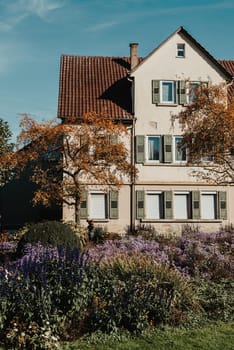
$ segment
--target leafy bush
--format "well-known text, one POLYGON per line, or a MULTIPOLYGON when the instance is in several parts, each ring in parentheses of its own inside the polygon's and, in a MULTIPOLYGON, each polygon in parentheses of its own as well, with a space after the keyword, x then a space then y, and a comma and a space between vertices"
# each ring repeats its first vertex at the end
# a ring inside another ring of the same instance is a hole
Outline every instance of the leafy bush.
POLYGON ((66 223, 72 230, 75 233, 79 240, 80 244, 80 249, 83 249, 87 244, 89 240, 87 228, 86 228, 83 226, 72 221, 68 221, 70 222, 66 222, 66 223))
POLYGON ((55 246, 67 248, 75 248, 80 247, 80 242, 79 238, 75 233, 70 225, 56 221, 44 221, 46 222, 41 222, 29 225, 26 227, 26 231, 21 238, 18 244, 18 250, 17 248, 18 253, 22 254, 24 247, 27 243, 35 244, 33 243, 39 243, 44 246, 55 246))
POLYGON ((197 287, 197 292, 199 299, 199 301, 205 313, 205 317, 210 320, 229 321, 234 321, 234 279, 222 279, 218 281, 200 281, 197 287))
POLYGON ((119 328, 128 330, 132 332, 142 332, 144 328, 156 326, 162 323, 171 322, 183 322, 186 318, 186 314, 190 309, 195 307, 192 289, 188 281, 180 274, 166 265, 157 264, 149 257, 139 256, 137 253, 130 256, 122 255, 117 255, 110 261, 101 260, 98 279, 96 281, 95 293, 90 314, 86 323, 89 327, 88 331, 100 330, 106 332, 110 332, 119 328), (180 314, 180 319, 177 318, 178 314, 180 314))

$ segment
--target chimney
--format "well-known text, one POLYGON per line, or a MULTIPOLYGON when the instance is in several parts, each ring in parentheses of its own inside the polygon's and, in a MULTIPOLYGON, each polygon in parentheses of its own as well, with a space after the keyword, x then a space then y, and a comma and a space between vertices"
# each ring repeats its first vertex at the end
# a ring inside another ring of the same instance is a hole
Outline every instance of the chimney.
POLYGON ((131 70, 133 70, 138 64, 138 53, 137 51, 138 47, 138 43, 131 43, 129 44, 130 48, 130 60, 131 70))

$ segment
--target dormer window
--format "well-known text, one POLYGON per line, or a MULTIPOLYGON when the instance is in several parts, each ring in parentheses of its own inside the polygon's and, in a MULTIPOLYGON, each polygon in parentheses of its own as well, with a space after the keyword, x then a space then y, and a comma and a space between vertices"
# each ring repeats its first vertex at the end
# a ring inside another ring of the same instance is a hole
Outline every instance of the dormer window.
POLYGON ((185 57, 185 44, 179 43, 177 45, 177 57, 185 57))

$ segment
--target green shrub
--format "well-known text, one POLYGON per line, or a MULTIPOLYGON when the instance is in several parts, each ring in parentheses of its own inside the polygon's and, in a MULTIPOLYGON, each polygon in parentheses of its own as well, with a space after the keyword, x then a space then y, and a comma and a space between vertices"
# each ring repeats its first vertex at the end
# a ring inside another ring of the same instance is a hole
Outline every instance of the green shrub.
POLYGON ((139 333, 149 326, 153 327, 163 323, 172 323, 177 324, 185 321, 187 312, 195 307, 193 293, 189 283, 181 274, 165 265, 157 264, 149 257, 144 257, 140 255, 134 255, 130 256, 120 255, 107 262, 100 262, 100 268, 97 272, 95 293, 93 297, 93 302, 89 311, 89 316, 85 323, 89 326, 88 331, 100 330, 106 332, 110 332, 119 328, 128 330, 131 332, 139 333))
POLYGON ((206 318, 210 320, 229 321, 234 321, 234 279, 222 279, 218 281, 199 281, 199 286, 198 284, 197 290, 199 301, 204 311, 206 318))
POLYGON ((67 224, 72 230, 78 238, 80 243, 80 248, 83 249, 87 244, 89 240, 88 232, 87 228, 83 226, 72 221, 68 221, 70 222, 66 222, 66 226, 67 224))
POLYGON ((18 244, 17 252, 22 255, 24 247, 28 243, 32 244, 39 243, 44 246, 48 246, 68 248, 80 248, 80 240, 78 236, 77 236, 72 228, 69 224, 63 223, 56 221, 44 221, 46 222, 41 222, 33 224, 28 225, 18 244))

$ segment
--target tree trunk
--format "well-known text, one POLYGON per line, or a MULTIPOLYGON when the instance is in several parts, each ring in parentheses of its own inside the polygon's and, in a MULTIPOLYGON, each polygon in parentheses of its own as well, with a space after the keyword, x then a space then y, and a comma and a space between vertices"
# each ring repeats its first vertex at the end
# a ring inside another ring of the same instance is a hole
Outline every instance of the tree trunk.
POLYGON ((75 223, 79 225, 80 223, 80 196, 76 195, 75 200, 75 223))

